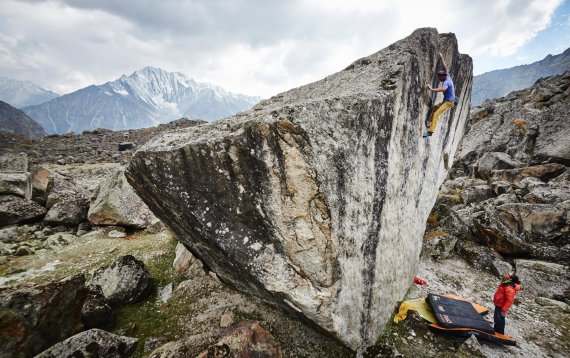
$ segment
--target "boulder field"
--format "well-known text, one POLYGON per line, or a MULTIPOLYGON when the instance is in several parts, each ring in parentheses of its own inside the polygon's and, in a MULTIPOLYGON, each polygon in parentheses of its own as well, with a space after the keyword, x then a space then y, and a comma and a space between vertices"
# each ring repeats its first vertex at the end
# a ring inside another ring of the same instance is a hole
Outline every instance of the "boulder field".
POLYGON ((128 181, 154 214, 212 271, 224 282, 297 314, 338 338, 354 350, 374 343, 394 310, 396 303, 404 297, 417 270, 426 221, 458 147, 469 112, 472 80, 472 58, 459 53, 454 34, 438 34, 435 29, 418 29, 408 37, 368 57, 359 59, 343 70, 318 81, 283 93, 261 102, 252 109, 216 122, 165 133, 149 141, 135 153, 125 173, 128 181), (434 135, 428 139, 421 138, 431 101, 426 85, 437 86, 438 55, 440 51, 448 65, 460 103, 442 117, 434 135))

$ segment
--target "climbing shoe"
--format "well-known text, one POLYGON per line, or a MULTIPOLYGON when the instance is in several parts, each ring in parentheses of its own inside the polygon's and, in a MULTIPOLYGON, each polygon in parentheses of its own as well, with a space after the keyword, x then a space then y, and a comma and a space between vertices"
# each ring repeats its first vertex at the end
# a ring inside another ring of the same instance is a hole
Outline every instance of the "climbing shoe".
POLYGON ((423 138, 424 138, 432 136, 432 132, 427 131, 423 134, 423 138))

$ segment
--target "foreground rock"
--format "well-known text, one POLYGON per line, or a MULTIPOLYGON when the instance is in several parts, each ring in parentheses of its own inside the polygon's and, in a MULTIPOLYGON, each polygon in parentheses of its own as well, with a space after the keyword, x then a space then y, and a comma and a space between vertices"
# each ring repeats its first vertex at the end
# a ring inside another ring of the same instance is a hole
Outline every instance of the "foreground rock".
POLYGON ((34 221, 42 218, 46 213, 46 209, 40 205, 34 202, 15 195, 0 195, 0 228, 9 225, 34 221))
POLYGON ((122 169, 118 169, 113 175, 100 185, 97 197, 89 208, 88 214, 88 218, 91 223, 95 225, 116 225, 143 228, 150 226, 158 221, 147 206, 136 194, 132 188, 127 182, 122 169))
POLYGON ((151 293, 154 288, 153 280, 143 262, 138 260, 130 255, 125 255, 114 261, 110 266, 100 268, 94 272, 92 282, 93 286, 99 287, 107 302, 112 305, 137 302, 145 298, 151 293))
POLYGON ((300 314, 333 334, 354 349, 374 342, 391 314, 395 303, 403 297, 416 272, 426 218, 436 198, 437 190, 446 175, 444 159, 451 162, 460 139, 469 106, 472 64, 469 56, 459 55, 454 35, 438 35, 434 29, 422 29, 403 40, 369 57, 358 60, 344 70, 325 79, 279 95, 257 105, 252 111, 188 130, 168 133, 152 140, 136 153, 126 173, 129 182, 151 209, 189 248, 227 283, 300 314), (436 134, 428 140, 421 138, 423 121, 428 111, 425 84, 433 82, 440 50, 445 55, 462 102, 443 118, 436 134))
POLYGON ((536 296, 540 296, 548 298, 553 298, 561 301, 570 300, 570 268, 567 266, 548 262, 532 260, 516 259, 515 264, 517 274, 523 283, 526 291, 536 296))
POLYGON ((36 286, 9 288, 0 288, 0 351, 3 357, 28 357, 33 356, 50 346, 80 331, 83 327, 81 320, 81 310, 87 294, 87 290, 84 284, 85 280, 83 275, 77 275, 57 282, 36 286))
POLYGON ((240 357, 247 358, 251 357, 276 358, 282 358, 280 346, 266 330, 258 323, 249 321, 245 321, 233 325, 221 331, 211 335, 197 335, 178 341, 170 342, 155 350, 150 355, 151 358, 188 357, 207 358, 212 357, 240 357))
POLYGON ((40 358, 78 357, 94 357, 117 358, 130 357, 136 348, 139 339, 116 335, 99 329, 91 329, 71 337, 55 345, 35 357, 40 358))

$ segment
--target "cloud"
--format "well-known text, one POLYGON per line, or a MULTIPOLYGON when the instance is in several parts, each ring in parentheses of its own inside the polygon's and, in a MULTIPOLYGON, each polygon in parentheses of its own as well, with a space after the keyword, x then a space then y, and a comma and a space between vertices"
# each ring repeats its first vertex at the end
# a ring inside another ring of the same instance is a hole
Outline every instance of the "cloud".
POLYGON ((441 32, 453 32, 457 34, 462 52, 471 54, 474 58, 511 55, 549 24, 553 12, 562 0, 448 1, 439 0, 425 1, 293 0, 289 1, 241 0, 178 1, 130 0, 58 0, 32 1, 4 0, 0 12, 0 76, 30 80, 64 93, 94 83, 103 83, 148 65, 186 73, 198 80, 213 83, 235 92, 267 96, 313 81, 340 70, 356 59, 370 54, 408 35, 417 27, 436 27, 441 32))

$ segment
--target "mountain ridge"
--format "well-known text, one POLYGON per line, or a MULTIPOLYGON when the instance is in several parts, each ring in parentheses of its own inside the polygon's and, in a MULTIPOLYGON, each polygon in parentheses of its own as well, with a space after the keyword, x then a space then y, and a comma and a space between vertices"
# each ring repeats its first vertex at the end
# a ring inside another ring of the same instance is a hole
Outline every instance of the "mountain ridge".
POLYGON ((474 77, 473 83, 472 102, 472 107, 477 107, 486 101, 505 96, 513 91, 520 90, 530 87, 539 79, 545 77, 562 74, 570 69, 570 47, 560 54, 556 55, 549 54, 541 60, 529 64, 521 65, 509 68, 493 70, 474 77))
POLYGON ((0 100, 7 103, 16 108, 22 108, 27 106, 40 104, 60 96, 60 94, 48 89, 42 87, 30 81, 22 81, 4 77, 0 77, 0 100))
POLYGON ((24 112, 42 124, 48 133, 61 133, 72 131, 77 133, 99 127, 115 130, 134 129, 158 125, 180 117, 186 117, 194 119, 215 120, 251 108, 261 98, 233 93, 213 84, 197 82, 182 72, 170 72, 151 66, 147 66, 128 75, 123 75, 118 79, 99 85, 91 85, 39 105, 24 107, 24 112))
POLYGON ((12 106, 8 103, 0 101, 0 131, 5 131, 22 135, 32 138, 42 137, 46 134, 41 125, 28 116, 22 111, 12 106))

